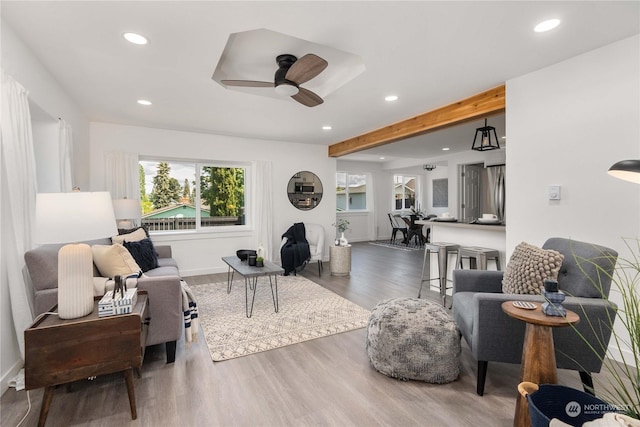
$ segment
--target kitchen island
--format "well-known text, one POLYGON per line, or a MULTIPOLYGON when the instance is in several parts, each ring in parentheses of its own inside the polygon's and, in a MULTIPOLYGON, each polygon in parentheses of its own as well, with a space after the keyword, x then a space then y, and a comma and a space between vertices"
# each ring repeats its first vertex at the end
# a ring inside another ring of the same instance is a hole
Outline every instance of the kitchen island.
MULTIPOLYGON (((503 269, 506 264, 506 227, 503 225, 492 225, 471 223, 444 221, 418 220, 416 223, 430 228, 430 242, 445 242, 459 245, 462 247, 480 247, 498 250, 500 255, 500 262, 503 269)), ((450 256, 448 263, 447 279, 452 279, 452 270, 460 267, 455 265, 456 261, 455 256, 450 256)), ((431 270, 429 277, 438 277, 436 257, 432 253, 431 258, 431 270)), ((488 269, 495 269, 495 263, 490 261, 488 264, 488 269)), ((436 282, 431 282, 433 286, 436 282)))

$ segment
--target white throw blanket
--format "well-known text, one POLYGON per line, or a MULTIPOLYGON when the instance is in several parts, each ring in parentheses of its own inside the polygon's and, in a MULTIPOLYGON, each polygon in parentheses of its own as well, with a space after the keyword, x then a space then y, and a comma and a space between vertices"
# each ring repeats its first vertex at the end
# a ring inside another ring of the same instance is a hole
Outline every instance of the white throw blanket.
POLYGON ((181 281, 182 289, 182 298, 185 332, 185 342, 188 343, 197 341, 199 326, 198 312, 197 305, 194 294, 185 281, 181 281))

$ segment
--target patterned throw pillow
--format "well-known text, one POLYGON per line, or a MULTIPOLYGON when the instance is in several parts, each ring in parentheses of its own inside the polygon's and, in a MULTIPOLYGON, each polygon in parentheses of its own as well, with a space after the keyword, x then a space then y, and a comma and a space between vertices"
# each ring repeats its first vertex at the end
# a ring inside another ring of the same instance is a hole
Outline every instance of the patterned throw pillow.
POLYGON ((540 294, 544 288, 544 279, 550 279, 557 280, 558 274, 564 258, 562 254, 557 251, 548 249, 543 249, 525 242, 521 242, 514 250, 510 258, 505 271, 502 282, 502 289, 503 293, 519 294, 540 294))
POLYGON ((111 245, 92 245, 93 260, 102 277, 114 278, 116 275, 127 276, 140 273, 140 268, 128 250, 119 244, 111 245))

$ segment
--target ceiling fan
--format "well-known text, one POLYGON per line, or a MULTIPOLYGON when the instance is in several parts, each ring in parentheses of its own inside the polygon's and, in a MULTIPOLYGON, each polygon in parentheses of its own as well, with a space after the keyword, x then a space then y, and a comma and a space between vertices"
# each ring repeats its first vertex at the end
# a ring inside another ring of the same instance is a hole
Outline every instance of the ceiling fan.
POLYGON ((313 92, 300 86, 302 84, 312 79, 318 75, 328 66, 328 62, 322 58, 314 54, 307 54, 299 59, 295 56, 290 54, 283 54, 276 57, 276 62, 279 67, 275 73, 274 82, 270 82, 243 80, 220 80, 225 85, 231 86, 252 87, 275 87, 275 92, 284 96, 289 96, 298 102, 308 107, 313 107, 323 103, 323 99, 313 92))

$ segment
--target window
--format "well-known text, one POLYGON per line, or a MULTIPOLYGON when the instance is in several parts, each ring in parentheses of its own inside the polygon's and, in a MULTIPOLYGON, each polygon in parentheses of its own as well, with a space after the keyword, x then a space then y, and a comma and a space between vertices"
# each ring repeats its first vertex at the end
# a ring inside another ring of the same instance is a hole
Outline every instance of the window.
POLYGON ((416 177, 414 176, 410 176, 394 175, 394 202, 395 210, 399 210, 408 209, 415 205, 416 177))
POLYGON ((142 224, 148 227, 149 231, 184 230, 200 230, 226 226, 239 226, 248 223, 245 213, 246 201, 246 188, 247 166, 241 165, 216 164, 212 162, 203 163, 174 160, 141 160, 139 164, 140 196, 142 211, 142 224))
POLYGON ((363 210, 367 209, 366 202, 367 194, 366 196, 367 182, 366 175, 362 174, 351 174, 347 172, 338 172, 336 175, 336 203, 337 211, 363 210))

